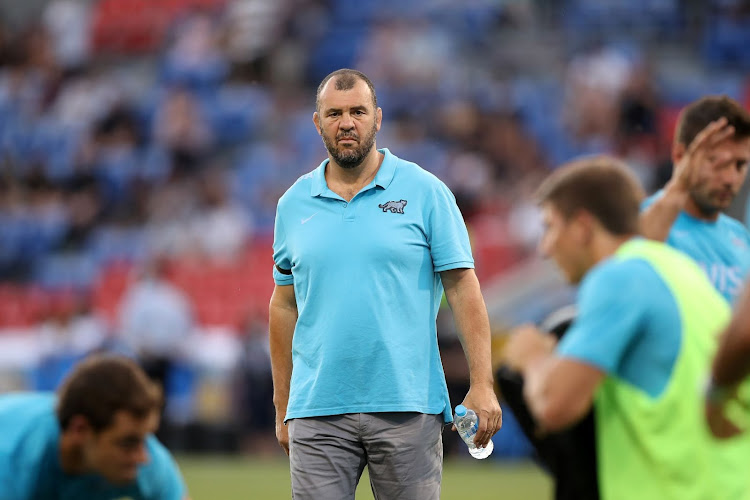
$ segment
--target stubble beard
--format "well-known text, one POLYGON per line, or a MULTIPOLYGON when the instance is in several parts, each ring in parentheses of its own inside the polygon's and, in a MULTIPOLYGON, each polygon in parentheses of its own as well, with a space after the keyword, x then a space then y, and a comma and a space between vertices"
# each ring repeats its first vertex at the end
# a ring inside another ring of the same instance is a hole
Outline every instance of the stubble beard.
MULTIPOLYGON (((692 200, 702 214, 706 217, 710 218, 721 212, 729 206, 729 203, 727 206, 717 201, 712 200, 710 193, 693 192, 691 195, 692 200)), ((734 200, 735 195, 733 195, 731 200, 734 200)))
POLYGON ((345 137, 350 137, 356 140, 359 137, 355 134, 339 134, 334 141, 322 131, 321 135, 325 146, 332 159, 340 166, 345 169, 352 169, 360 166, 374 146, 377 129, 374 123, 370 131, 359 144, 358 146, 340 150, 337 146, 337 141, 345 137))

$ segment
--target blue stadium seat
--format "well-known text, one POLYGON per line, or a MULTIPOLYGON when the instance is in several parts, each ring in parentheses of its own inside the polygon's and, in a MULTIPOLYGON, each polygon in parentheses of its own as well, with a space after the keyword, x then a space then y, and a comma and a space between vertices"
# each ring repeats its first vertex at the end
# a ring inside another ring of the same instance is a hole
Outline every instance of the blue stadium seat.
POLYGON ((148 246, 144 230, 140 227, 132 228, 105 226, 96 230, 90 240, 87 251, 97 264, 97 266, 104 266, 114 261, 121 262, 137 262, 145 258, 148 253, 148 246))
MULTIPOLYGON (((366 27, 355 25, 355 28, 335 28, 330 30, 311 51, 308 70, 309 78, 313 81, 319 82, 328 74, 337 69, 354 66, 359 52, 364 41, 370 32, 366 27)), ((359 8, 352 9, 348 1, 347 6, 342 10, 355 11, 359 8)))
POLYGON ((271 99, 266 90, 261 87, 246 85, 236 85, 232 86, 224 86, 217 91, 209 94, 201 94, 201 101, 202 109, 206 115, 220 144, 227 145, 234 145, 246 140, 251 136, 255 129, 267 116, 271 109, 271 99))
POLYGON ((46 288, 57 289, 67 288, 86 289, 91 287, 99 272, 95 259, 86 254, 52 254, 35 261, 34 281, 46 288))
POLYGON ((84 355, 59 353, 54 356, 50 356, 43 359, 32 369, 28 375, 28 379, 31 390, 40 391, 55 391, 63 380, 77 363, 85 357, 84 355))
POLYGON ((52 179, 58 180, 66 178, 72 173, 76 154, 79 149, 83 135, 82 131, 70 126, 66 126, 53 119, 43 119, 36 122, 31 140, 31 154, 44 164, 47 175, 52 179))

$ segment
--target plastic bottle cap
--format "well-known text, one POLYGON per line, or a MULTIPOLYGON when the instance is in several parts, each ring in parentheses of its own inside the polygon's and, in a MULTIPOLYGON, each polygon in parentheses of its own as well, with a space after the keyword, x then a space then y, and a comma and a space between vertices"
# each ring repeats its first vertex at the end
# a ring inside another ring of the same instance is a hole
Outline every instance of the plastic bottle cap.
POLYGON ((466 415, 467 411, 466 407, 462 405, 458 405, 457 407, 456 405, 455 412, 456 416, 462 417, 466 415))

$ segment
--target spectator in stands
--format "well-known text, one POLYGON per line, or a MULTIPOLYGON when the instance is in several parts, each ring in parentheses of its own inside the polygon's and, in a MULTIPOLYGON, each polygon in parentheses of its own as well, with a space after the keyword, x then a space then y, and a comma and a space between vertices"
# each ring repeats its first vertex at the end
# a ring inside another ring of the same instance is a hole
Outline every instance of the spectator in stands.
POLYGON ((241 338, 243 345, 243 356, 238 366, 237 395, 239 406, 238 411, 243 427, 245 438, 244 448, 248 451, 261 452, 266 453, 279 450, 274 435, 275 415, 273 403, 273 388, 269 344, 268 322, 258 312, 249 312, 240 330, 241 338))
POLYGON ((137 279, 126 292, 119 310, 119 332, 124 343, 130 347, 148 375, 153 379, 165 387, 173 363, 182 356, 181 347, 186 339, 192 332, 194 326, 190 303, 187 297, 166 279, 167 263, 163 258, 156 257, 151 259, 140 269, 137 279))
POLYGON ((57 60, 62 68, 67 71, 74 70, 81 67, 88 61, 90 49, 90 4, 73 0, 55 0, 48 3, 43 14, 43 21, 52 41, 51 46, 57 60))
POLYGON ((641 217, 641 231, 646 237, 662 241, 688 254, 701 265, 714 285, 728 301, 733 302, 739 294, 744 279, 750 269, 750 232, 739 222, 722 213, 731 204, 745 181, 750 163, 750 114, 737 102, 725 96, 700 98, 681 111, 675 134, 672 153, 673 167, 672 177, 665 188, 646 200, 641 217))
POLYGON ((106 341, 108 332, 104 321, 91 308, 90 298, 84 293, 65 292, 49 295, 47 313, 38 326, 37 331, 40 347, 40 360, 36 373, 39 378, 36 383, 36 389, 51 390, 56 389, 61 379, 76 362, 102 347, 106 341))
POLYGON ((173 40, 165 56, 163 75, 165 82, 172 85, 182 85, 197 91, 206 90, 210 91, 216 89, 226 75, 227 71, 227 64, 220 45, 222 33, 216 19, 207 11, 196 10, 179 19, 173 28, 173 40))
POLYGON ((202 257, 217 261, 230 262, 236 259, 245 248, 252 234, 252 223, 250 217, 239 204, 229 198, 224 173, 218 169, 209 169, 201 175, 200 194, 201 199, 190 222, 192 237, 195 243, 195 250, 202 257))
POLYGON ((91 235, 102 221, 103 211, 103 202, 101 186, 94 174, 90 171, 83 170, 77 172, 65 182, 65 197, 68 219, 67 230, 59 245, 58 250, 65 251, 82 251, 86 246, 91 235))
POLYGON ((620 99, 630 77, 632 62, 620 51, 611 46, 601 45, 574 58, 567 69, 563 117, 571 132, 575 141, 586 149, 602 151, 611 146, 617 128, 620 99))
POLYGON ((160 106, 156 112, 154 127, 154 140, 167 150, 173 159, 173 170, 177 170, 181 173, 192 173, 200 167, 200 161, 210 152, 214 139, 212 130, 202 111, 195 95, 186 88, 175 87, 169 90, 160 106))

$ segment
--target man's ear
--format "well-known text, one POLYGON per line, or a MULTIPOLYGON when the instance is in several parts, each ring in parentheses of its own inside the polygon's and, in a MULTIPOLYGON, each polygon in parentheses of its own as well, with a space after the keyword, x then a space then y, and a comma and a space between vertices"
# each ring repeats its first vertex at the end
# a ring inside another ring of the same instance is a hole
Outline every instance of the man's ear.
POLYGON ((577 234, 579 241, 582 245, 585 245, 592 241, 595 231, 598 226, 598 221, 592 214, 584 210, 581 210, 576 213, 574 217, 577 234))
POLYGON ((317 131, 319 135, 322 135, 321 132, 320 118, 319 113, 315 111, 312 118, 317 131))
POLYGON ((65 430, 65 433, 77 439, 83 440, 84 439, 93 433, 93 429, 87 418, 82 415, 74 415, 70 420, 65 430))
POLYGON ((681 160, 684 155, 686 150, 686 146, 679 142, 675 142, 672 147, 672 153, 671 151, 673 165, 677 164, 681 160))

